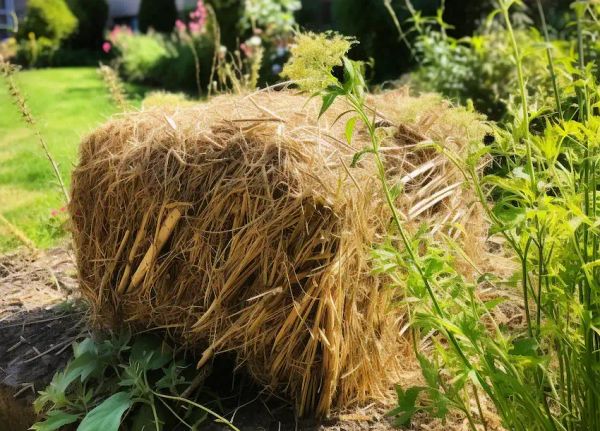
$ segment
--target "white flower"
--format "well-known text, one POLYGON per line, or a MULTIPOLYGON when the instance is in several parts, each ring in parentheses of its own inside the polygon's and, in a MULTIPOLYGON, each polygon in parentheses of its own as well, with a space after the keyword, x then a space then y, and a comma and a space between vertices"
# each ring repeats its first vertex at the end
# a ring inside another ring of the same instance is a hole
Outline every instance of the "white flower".
POLYGON ((261 38, 255 35, 256 36, 253 36, 246 42, 250 45, 255 46, 259 46, 263 43, 262 42, 261 38))

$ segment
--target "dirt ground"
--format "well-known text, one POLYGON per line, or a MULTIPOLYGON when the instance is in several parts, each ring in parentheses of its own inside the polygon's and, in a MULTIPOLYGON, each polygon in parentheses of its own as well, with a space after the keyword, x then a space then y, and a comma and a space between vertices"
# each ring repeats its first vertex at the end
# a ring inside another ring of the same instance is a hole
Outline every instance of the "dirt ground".
MULTIPOLYGON (((25 431, 36 419, 30 406, 38 390, 42 390, 56 371, 62 369, 71 356, 71 344, 91 333, 86 325, 85 309, 77 302, 77 282, 75 266, 70 252, 64 247, 34 254, 17 253, 0 257, 0 431, 25 431)), ((250 381, 249 377, 234 372, 231 358, 217 357, 207 384, 222 400, 224 417, 232 420, 242 431, 268 430, 281 431, 291 430, 320 431, 390 431, 396 429, 385 415, 394 405, 394 391, 390 388, 390 399, 337 414, 328 421, 320 423, 295 418, 290 404, 265 393, 250 381)), ((451 417, 444 423, 419 415, 408 430, 440 431, 445 430, 467 430, 467 423, 460 417, 451 417)), ((407 368, 401 378, 403 384, 419 384, 420 373, 412 358, 407 358, 407 368)), ((229 429, 216 423, 207 423, 204 430, 219 431, 229 429)))

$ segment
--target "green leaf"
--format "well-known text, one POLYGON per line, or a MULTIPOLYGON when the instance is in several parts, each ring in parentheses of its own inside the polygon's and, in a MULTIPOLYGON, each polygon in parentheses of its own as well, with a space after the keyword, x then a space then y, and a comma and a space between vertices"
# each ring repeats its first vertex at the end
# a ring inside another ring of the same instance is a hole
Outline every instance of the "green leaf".
POLYGON ((494 309, 499 305, 507 301, 507 299, 502 297, 498 297, 500 298, 496 298, 486 301, 484 301, 484 305, 487 310, 489 311, 494 309))
POLYGON ((358 117, 353 117, 347 121, 345 129, 345 133, 346 139, 349 145, 351 145, 353 133, 358 117))
POLYGON ((144 365, 147 369, 152 370, 158 369, 164 366, 172 359, 171 348, 158 337, 146 334, 141 336, 137 337, 131 349, 131 354, 130 358, 135 361, 139 362, 144 365))
POLYGON ((418 354, 417 357, 421 368, 422 374, 429 387, 435 389, 439 388, 439 380, 438 369, 433 362, 429 361, 428 358, 421 354, 418 354))
POLYGON ((56 374, 52 382, 59 391, 65 392, 70 384, 79 378, 80 378, 83 383, 89 376, 91 374, 99 370, 101 366, 101 364, 96 355, 88 351, 86 351, 78 356, 68 364, 64 372, 56 374))
POLYGON ((326 92, 322 97, 322 104, 318 117, 319 118, 329 109, 335 100, 339 93, 335 92, 326 92))
POLYGON ((74 357, 78 357, 86 353, 94 354, 94 355, 98 353, 98 348, 95 342, 90 338, 85 338, 81 343, 77 343, 73 344, 74 357))
POLYGON ((128 392, 118 392, 105 400, 88 413, 84 418, 77 429, 77 431, 118 431, 121 423, 121 419, 123 415, 133 403, 128 392))
POLYGON ((354 154, 351 164, 352 169, 353 168, 357 166, 363 156, 368 153, 374 153, 374 149, 370 147, 366 147, 354 154))
MULTIPOLYGON (((157 429, 155 419, 152 410, 151 406, 147 404, 143 404, 133 415, 132 421, 132 425, 130 431, 154 431, 157 429)), ((163 423, 159 420, 158 426, 158 430, 163 430, 163 423)))
POLYGON ((424 388, 420 387, 411 387, 404 392, 403 396, 398 398, 398 403, 401 408, 406 411, 413 409, 415 409, 415 405, 417 398, 420 393, 424 388))
POLYGON ((404 189, 404 185, 400 182, 399 182, 395 184, 390 188, 390 192, 392 199, 394 201, 403 193, 404 189))
POLYGON ((72 361, 67 369, 67 373, 69 374, 73 373, 80 377, 82 382, 86 380, 91 374, 98 370, 102 365, 98 357, 90 353, 87 352, 72 361))
POLYGON ((386 414, 389 416, 396 416, 395 423, 398 426, 403 426, 408 424, 414 415, 420 408, 416 406, 416 402, 418 395, 426 388, 420 387, 412 387, 404 391, 400 386, 396 387, 398 406, 386 414))
POLYGON ((346 92, 350 92, 355 85, 356 81, 356 73, 353 62, 344 56, 343 58, 344 78, 344 82, 343 87, 346 92))
POLYGON ((48 413, 48 417, 45 421, 34 424, 30 429, 36 431, 51 431, 58 430, 62 427, 69 424, 73 423, 78 420, 78 415, 71 414, 58 410, 53 410, 48 413))
POLYGON ((445 268, 445 264, 444 259, 432 256, 425 262, 424 269, 424 274, 426 278, 432 278, 440 274, 440 272, 445 268))
POLYGON ((536 339, 528 337, 519 339, 513 341, 513 347, 509 353, 515 356, 525 356, 534 357, 538 356, 537 351, 539 345, 536 339))

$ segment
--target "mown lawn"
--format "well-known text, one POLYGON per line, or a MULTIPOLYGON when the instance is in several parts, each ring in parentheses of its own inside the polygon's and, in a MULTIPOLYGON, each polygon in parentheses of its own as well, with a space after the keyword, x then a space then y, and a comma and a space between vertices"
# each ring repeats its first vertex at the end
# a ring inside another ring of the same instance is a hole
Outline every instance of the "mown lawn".
MULTIPOLYGON (((0 213, 38 246, 44 248, 53 245, 65 233, 61 227, 66 215, 59 210, 65 205, 50 165, 31 129, 21 121, 19 113, 9 97, 5 84, 0 79, 0 213)), ((100 77, 94 68, 60 68, 19 72, 16 79, 26 98, 29 106, 67 184, 70 180, 70 173, 77 158, 77 147, 81 137, 116 112, 100 77)), ((20 242, 0 220, 0 252, 15 248, 20 242)))

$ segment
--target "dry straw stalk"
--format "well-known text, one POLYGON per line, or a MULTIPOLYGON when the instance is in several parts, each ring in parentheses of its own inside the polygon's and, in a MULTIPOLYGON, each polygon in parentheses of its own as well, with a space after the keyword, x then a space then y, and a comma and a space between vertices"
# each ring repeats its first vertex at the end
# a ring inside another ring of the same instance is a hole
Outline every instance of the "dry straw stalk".
MULTIPOLYGON (((222 96, 195 107, 165 108, 126 114, 95 131, 82 142, 79 166, 74 170, 71 208, 83 296, 91 303, 93 315, 99 325, 118 326, 126 322, 138 329, 159 328, 201 353, 199 368, 226 350, 235 352, 239 365, 270 390, 288 395, 295 403, 299 414, 327 415, 333 409, 384 397, 411 351, 401 334, 406 311, 394 305, 403 293, 386 289, 386 279, 372 275, 370 256, 372 247, 385 239, 390 215, 381 195, 372 164, 367 157, 355 168, 349 168, 354 153, 368 144, 366 132, 358 127, 351 145, 346 144, 343 120, 347 108, 341 101, 317 122, 319 102, 286 92, 265 91, 243 96, 222 96)), ((436 140, 464 157, 471 142, 481 140, 485 128, 476 116, 448 106, 433 97, 414 99, 398 91, 372 97, 368 103, 377 109, 381 131, 386 136, 383 149, 390 180, 402 184, 405 191, 397 203, 411 225, 426 223, 433 229, 450 231, 448 225, 460 222, 468 227, 454 232, 467 247, 479 247, 483 229, 474 195, 463 187, 459 170, 430 148, 418 146, 421 141, 436 140)))

